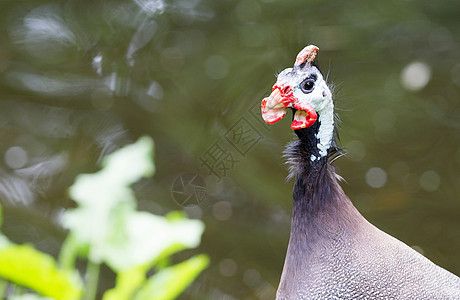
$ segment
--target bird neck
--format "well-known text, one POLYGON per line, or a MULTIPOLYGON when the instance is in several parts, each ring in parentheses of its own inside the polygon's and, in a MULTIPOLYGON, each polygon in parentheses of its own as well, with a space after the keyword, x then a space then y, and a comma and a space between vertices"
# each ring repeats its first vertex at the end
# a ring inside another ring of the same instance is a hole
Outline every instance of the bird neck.
POLYGON ((337 181, 337 176, 332 165, 328 161, 331 154, 336 152, 335 146, 329 149, 329 155, 321 157, 317 160, 311 159, 312 155, 319 156, 317 133, 320 125, 318 121, 313 126, 295 131, 299 139, 291 143, 285 152, 288 159, 288 163, 291 164, 290 171, 290 176, 296 178, 293 193, 293 210, 291 230, 291 235, 297 236, 296 240, 302 239, 310 243, 322 237, 326 234, 333 232, 339 232, 341 228, 346 228, 353 224, 357 211, 343 191, 337 181))

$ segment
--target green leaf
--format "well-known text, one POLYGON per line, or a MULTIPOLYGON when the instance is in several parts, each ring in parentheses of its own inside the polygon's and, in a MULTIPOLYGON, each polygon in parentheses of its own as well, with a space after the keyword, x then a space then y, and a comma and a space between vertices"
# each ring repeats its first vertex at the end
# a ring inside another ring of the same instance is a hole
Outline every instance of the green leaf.
POLYGON ((146 281, 146 282, 135 296, 134 300, 164 300, 175 299, 209 264, 209 260, 208 256, 202 254, 193 257, 185 261, 160 271, 146 281))
POLYGON ((89 260, 96 263, 104 262, 118 273, 143 265, 151 264, 164 252, 172 253, 187 248, 193 248, 199 245, 204 226, 200 220, 188 220, 183 213, 178 212, 170 214, 166 217, 157 216, 149 213, 136 211, 136 201, 130 185, 142 176, 152 175, 154 169, 152 161, 153 141, 149 138, 144 137, 139 139, 135 144, 129 145, 111 154, 104 159, 104 168, 97 173, 80 175, 70 190, 70 195, 78 204, 78 208, 68 211, 64 214, 63 221, 64 226, 70 229, 73 241, 63 248, 63 253, 60 259, 64 267, 72 266, 75 256, 74 247, 80 250, 87 250, 89 260))
POLYGON ((115 288, 112 289, 105 292, 102 300, 120 300, 131 299, 133 294, 146 279, 146 273, 147 269, 145 266, 141 266, 132 269, 128 271, 121 272, 117 274, 116 284, 115 288))
POLYGON ((165 251, 167 251, 169 255, 173 253, 184 249, 197 247, 200 243, 201 235, 204 230, 204 224, 198 220, 190 220, 186 219, 170 221, 163 217, 154 215, 146 212, 134 212, 126 215, 125 229, 119 228, 120 231, 124 230, 125 233, 122 240, 118 242, 114 242, 107 247, 104 255, 104 259, 114 270, 119 271, 127 270, 134 267, 151 263, 165 251))
POLYGON ((3 220, 2 211, 2 207, 0 203, 0 228, 1 228, 3 220))
POLYGON ((63 217, 63 226, 70 229, 75 239, 75 245, 81 249, 85 248, 89 249, 88 257, 92 262, 101 263, 104 258, 104 254, 112 244, 121 243, 126 239, 126 233, 123 229, 128 215, 135 211, 135 198, 130 185, 142 177, 152 175, 154 171, 152 159, 153 147, 153 141, 147 137, 142 137, 135 143, 127 146, 107 156, 103 161, 104 168, 95 174, 82 174, 77 177, 76 181, 70 189, 70 195, 78 204, 78 208, 66 211, 63 217))
POLYGON ((0 233, 0 249, 1 249, 11 244, 11 243, 8 239, 7 237, 0 233))
POLYGON ((137 181, 142 177, 149 177, 153 175, 155 170, 152 160, 153 158, 153 140, 149 137, 145 136, 140 138, 134 143, 126 146, 105 157, 102 164, 104 168, 104 171, 112 175, 112 179, 124 184, 129 185, 137 181))
POLYGON ((34 294, 25 294, 23 295, 16 295, 8 297, 8 300, 51 300, 53 299, 48 297, 44 297, 34 294))
POLYGON ((182 220, 186 218, 186 216, 185 212, 181 211, 173 211, 168 213, 164 216, 167 220, 171 221, 182 220))
POLYGON ((28 245, 10 245, 0 249, 0 276, 12 282, 36 291, 45 296, 61 300, 68 300, 79 299, 81 294, 80 283, 77 276, 73 276, 68 272, 63 271, 58 268, 53 257, 47 254, 41 252, 28 245))

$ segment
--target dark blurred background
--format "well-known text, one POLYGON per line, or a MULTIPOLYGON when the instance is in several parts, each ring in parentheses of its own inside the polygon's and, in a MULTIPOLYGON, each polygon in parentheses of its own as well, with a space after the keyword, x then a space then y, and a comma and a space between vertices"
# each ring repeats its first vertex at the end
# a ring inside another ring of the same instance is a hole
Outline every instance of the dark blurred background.
MULTIPOLYGON (((280 154, 286 143, 294 138, 289 126, 289 117, 270 127, 261 122, 259 107, 261 99, 269 94, 277 72, 293 65, 297 52, 310 43, 320 47, 318 61, 323 72, 335 86, 337 111, 341 116, 340 142, 350 153, 335 163, 339 174, 347 180, 342 186, 362 214, 376 226, 403 241, 453 273, 460 274, 460 104, 460 7, 457 1, 317 1, 233 0, 35 1, 2 0, 0 4, 0 196, 5 218, 2 231, 16 243, 32 242, 38 249, 57 255, 66 233, 58 224, 63 210, 75 205, 66 192, 78 173, 97 171, 101 157, 143 135, 154 137, 156 170, 154 177, 135 184, 139 208, 161 215, 173 210, 185 210, 190 217, 202 219, 207 226, 200 247, 178 255, 178 259, 196 252, 210 254, 212 264, 180 298, 185 299, 273 299, 281 272, 289 235, 292 182, 285 182, 287 171, 280 154), (197 178, 186 186, 172 185, 177 178, 197 178)), ((114 274, 105 269, 100 285, 101 290, 112 287, 114 274)))

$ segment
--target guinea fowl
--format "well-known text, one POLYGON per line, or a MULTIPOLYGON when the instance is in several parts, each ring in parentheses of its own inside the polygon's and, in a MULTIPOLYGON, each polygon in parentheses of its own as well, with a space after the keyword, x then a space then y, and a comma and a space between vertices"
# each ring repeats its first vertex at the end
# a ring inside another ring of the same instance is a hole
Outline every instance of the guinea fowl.
POLYGON ((293 68, 285 69, 280 73, 269 97, 263 99, 261 107, 263 120, 270 124, 278 122, 290 108, 294 114, 291 127, 299 139, 287 146, 285 153, 290 165, 290 177, 295 177, 291 233, 283 270, 276 299, 460 299, 460 278, 435 264, 402 242, 385 233, 372 225, 355 208, 338 183, 339 178, 330 162, 339 153, 335 141, 334 105, 331 92, 314 60, 318 51, 316 46, 310 45, 303 49, 298 55, 293 68))

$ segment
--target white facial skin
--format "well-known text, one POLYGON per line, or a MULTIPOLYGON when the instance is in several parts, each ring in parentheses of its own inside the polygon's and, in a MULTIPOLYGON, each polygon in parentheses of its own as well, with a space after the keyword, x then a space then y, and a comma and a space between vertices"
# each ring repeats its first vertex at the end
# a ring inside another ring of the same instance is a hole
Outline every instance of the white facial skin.
POLYGON ((315 66, 308 65, 302 68, 299 66, 283 70, 278 76, 276 85, 290 85, 293 89, 293 95, 299 100, 295 101, 301 104, 306 103, 310 104, 319 116, 318 121, 321 123, 316 137, 319 141, 317 146, 319 151, 320 157, 312 155, 311 160, 314 161, 326 156, 332 142, 334 127, 334 107, 332 99, 332 94, 322 75, 315 66), (309 86, 304 84, 307 78, 310 78, 309 86), (304 85, 305 89, 302 89, 300 85, 304 85))

